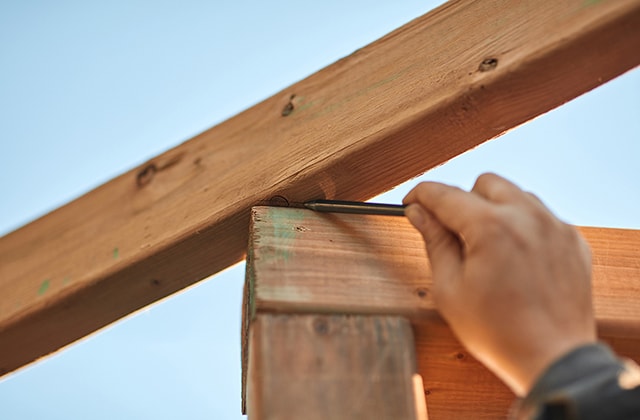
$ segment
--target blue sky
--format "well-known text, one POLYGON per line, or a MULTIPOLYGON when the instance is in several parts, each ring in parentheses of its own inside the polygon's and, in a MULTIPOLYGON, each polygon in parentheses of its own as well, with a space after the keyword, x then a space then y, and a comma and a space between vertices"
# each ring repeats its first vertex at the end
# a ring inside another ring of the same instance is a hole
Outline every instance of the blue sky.
MULTIPOLYGON (((361 1, 290 2, 120 1, 103 2, 69 1, 49 2, 24 0, 0 2, 0 232, 5 234, 265 98, 431 9, 438 1, 369 2, 361 1)), ((240 306, 244 267, 239 265, 140 312, 42 362, 0 380, 0 418, 5 419, 240 419, 240 306)), ((575 224, 640 228, 640 74, 637 69, 572 102, 463 155, 421 177, 469 188, 480 172, 498 172, 539 195, 561 218, 575 224)), ((376 200, 398 203, 416 179, 376 200)))

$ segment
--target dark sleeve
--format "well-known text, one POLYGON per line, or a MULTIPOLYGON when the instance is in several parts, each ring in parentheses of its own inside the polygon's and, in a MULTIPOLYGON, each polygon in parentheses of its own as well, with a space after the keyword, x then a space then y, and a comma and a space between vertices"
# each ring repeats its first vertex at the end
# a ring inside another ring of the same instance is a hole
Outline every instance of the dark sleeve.
POLYGON ((519 419, 550 420, 562 419, 579 420, 612 419, 640 419, 640 368, 632 361, 618 359, 608 347, 602 344, 593 344, 580 347, 568 353, 552 364, 538 380, 527 396, 514 407, 514 418, 519 419))

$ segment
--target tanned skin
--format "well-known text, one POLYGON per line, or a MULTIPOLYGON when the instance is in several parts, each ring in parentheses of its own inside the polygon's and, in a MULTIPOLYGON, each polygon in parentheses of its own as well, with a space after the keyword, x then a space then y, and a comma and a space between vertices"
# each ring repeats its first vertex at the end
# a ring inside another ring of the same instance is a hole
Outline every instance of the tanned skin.
POLYGON ((578 346, 597 341, 591 291, 591 257, 589 248, 576 229, 555 217, 538 198, 495 174, 484 174, 479 177, 470 192, 439 183, 429 182, 419 184, 404 199, 407 217, 424 238, 433 273, 433 295, 438 309, 467 350, 506 383, 518 395, 525 395, 545 369, 555 360, 578 346))

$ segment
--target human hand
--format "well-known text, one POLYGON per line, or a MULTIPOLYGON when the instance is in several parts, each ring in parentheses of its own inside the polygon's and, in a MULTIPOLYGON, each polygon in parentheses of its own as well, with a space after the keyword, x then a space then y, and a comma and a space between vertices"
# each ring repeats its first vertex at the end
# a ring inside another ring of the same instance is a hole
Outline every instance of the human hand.
POLYGON ((591 258, 589 248, 575 228, 560 221, 534 196, 523 191, 508 181, 494 174, 484 174, 478 178, 471 192, 438 183, 429 182, 419 184, 404 199, 407 218, 423 234, 433 273, 433 296, 438 309, 467 350, 498 376, 518 395, 526 394, 540 374, 556 359, 579 345, 595 342, 596 336, 591 294, 591 258))

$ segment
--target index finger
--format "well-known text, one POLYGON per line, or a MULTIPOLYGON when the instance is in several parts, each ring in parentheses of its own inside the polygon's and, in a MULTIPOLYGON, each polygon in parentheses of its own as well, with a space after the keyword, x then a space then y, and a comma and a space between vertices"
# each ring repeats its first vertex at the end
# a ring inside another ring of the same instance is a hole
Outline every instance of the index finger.
POLYGON ((477 194, 467 192, 455 187, 435 182, 422 182, 412 189, 403 200, 404 205, 415 203, 419 204, 434 215, 446 228, 464 237, 466 241, 475 242, 471 236, 473 231, 472 227, 480 223, 481 215, 490 209, 490 204, 477 194))

